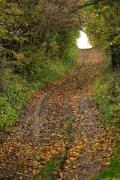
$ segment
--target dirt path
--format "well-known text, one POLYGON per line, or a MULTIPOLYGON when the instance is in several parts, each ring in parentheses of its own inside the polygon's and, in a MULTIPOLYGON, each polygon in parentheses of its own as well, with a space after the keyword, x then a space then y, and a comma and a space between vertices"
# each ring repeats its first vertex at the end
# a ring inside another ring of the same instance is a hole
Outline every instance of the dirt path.
POLYGON ((103 125, 98 121, 99 113, 93 101, 92 92, 93 85, 97 76, 100 74, 101 65, 96 63, 97 64, 88 64, 80 65, 74 69, 74 71, 66 75, 59 80, 47 85, 39 92, 36 95, 31 101, 26 109, 26 115, 21 119, 21 123, 15 128, 13 133, 7 137, 7 139, 1 144, 0 155, 1 164, 0 165, 0 179, 19 180, 19 179, 26 180, 34 179, 38 180, 42 179, 49 180, 59 179, 64 180, 90 180, 100 169, 109 164, 110 158, 114 150, 114 140, 108 129, 105 129, 103 125))

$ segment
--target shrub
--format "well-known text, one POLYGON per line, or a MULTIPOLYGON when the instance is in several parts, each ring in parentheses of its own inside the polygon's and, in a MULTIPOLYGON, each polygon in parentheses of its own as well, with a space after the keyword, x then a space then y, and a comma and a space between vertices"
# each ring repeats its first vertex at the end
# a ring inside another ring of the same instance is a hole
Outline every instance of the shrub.
POLYGON ((97 180, 104 180, 119 179, 120 175, 120 170, 119 172, 120 166, 120 135, 119 131, 116 130, 117 126, 113 126, 116 124, 116 125, 120 123, 120 72, 118 71, 112 71, 111 69, 107 70, 108 68, 108 66, 106 70, 103 74, 97 81, 95 85, 94 93, 94 97, 95 101, 99 108, 102 121, 106 123, 106 125, 109 125, 115 128, 112 130, 114 130, 118 140, 116 143, 117 154, 115 155, 111 161, 110 165, 107 167, 97 176, 92 179, 97 180))
POLYGON ((4 88, 2 92, 0 92, 0 127, 4 128, 5 129, 15 124, 16 120, 17 120, 21 113, 22 107, 25 103, 30 95, 37 90, 46 83, 51 80, 54 80, 61 76, 65 71, 71 68, 75 65, 77 58, 77 54, 78 50, 76 45, 75 44, 73 45, 69 45, 71 46, 67 49, 68 55, 61 56, 61 58, 55 57, 52 60, 50 57, 46 57, 46 56, 42 50, 38 49, 33 53, 29 47, 29 51, 25 50, 24 52, 24 56, 16 61, 14 65, 10 65, 13 63, 11 61, 10 64, 9 68, 4 69, 4 77, 2 78, 4 82, 3 83, 4 88), (68 53, 71 52, 72 50, 72 53, 68 53))
POLYGON ((108 72, 104 72, 104 73, 100 79, 98 79, 95 85, 94 93, 94 97, 95 101, 99 107, 101 115, 101 119, 102 119, 107 123, 111 123, 118 122, 120 119, 120 75, 118 71, 114 71, 110 70, 108 72))

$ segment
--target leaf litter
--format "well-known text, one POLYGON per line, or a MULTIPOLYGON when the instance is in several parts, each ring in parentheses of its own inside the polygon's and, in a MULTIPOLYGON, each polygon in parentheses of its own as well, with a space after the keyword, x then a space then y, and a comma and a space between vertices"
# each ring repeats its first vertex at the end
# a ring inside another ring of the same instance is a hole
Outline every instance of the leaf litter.
POLYGON ((35 179, 37 180, 44 179, 83 180, 89 180, 104 167, 109 164, 112 154, 115 153, 114 142, 114 138, 111 134, 110 130, 105 128, 103 124, 100 123, 99 118, 99 113, 93 101, 92 94, 92 88, 97 76, 99 76, 102 68, 100 64, 86 64, 84 65, 79 65, 69 74, 67 74, 59 80, 49 83, 31 99, 26 108, 24 115, 14 129, 1 144, 0 151, 0 179, 18 180, 21 179, 26 180, 35 179), (59 156, 60 161, 57 160, 59 156), (45 173, 41 172, 45 170, 45 173), (48 175, 46 171, 49 171, 48 175))

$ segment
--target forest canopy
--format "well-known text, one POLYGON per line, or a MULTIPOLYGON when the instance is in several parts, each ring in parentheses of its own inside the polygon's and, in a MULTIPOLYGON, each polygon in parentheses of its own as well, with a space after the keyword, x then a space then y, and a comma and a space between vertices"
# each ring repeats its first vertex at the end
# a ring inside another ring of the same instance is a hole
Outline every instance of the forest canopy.
MULTIPOLYGON (((54 51, 52 47, 50 49, 50 44, 52 41, 60 47, 55 47, 60 49, 63 44, 63 36, 65 36, 66 32, 69 31, 82 28, 84 25, 90 37, 93 44, 101 46, 110 47, 110 45, 115 45, 118 50, 119 49, 120 35, 120 5, 119 1, 115 0, 84 0, 58 0, 60 1, 52 0, 41 0, 29 1, 27 0, 23 1, 17 0, 11 1, 7 0, 0 0, 1 5, 0 7, 1 15, 0 13, 1 28, 0 33, 2 48, 3 54, 7 54, 7 58, 11 58, 16 59, 22 57, 19 53, 28 46, 32 46, 34 48, 43 48, 46 54, 51 54, 47 52, 52 48, 52 51, 54 51)), ((57 51, 58 55, 61 53, 57 51)), ((52 55, 57 52, 55 51, 52 55)))

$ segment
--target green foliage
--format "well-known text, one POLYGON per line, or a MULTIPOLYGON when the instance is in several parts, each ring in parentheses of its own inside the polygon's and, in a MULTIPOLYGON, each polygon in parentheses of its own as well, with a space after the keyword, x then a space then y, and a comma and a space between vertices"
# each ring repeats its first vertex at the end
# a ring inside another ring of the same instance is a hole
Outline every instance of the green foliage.
POLYGON ((112 160, 110 165, 96 177, 92 179, 97 180, 114 180, 112 179, 117 180, 119 180, 120 178, 120 158, 118 157, 114 158, 112 159, 114 160, 112 160))
POLYGON ((0 0, 0 16, 1 26, 0 35, 2 44, 2 48, 0 50, 2 57, 0 60, 0 101, 0 127, 5 128, 11 126, 15 123, 21 113, 22 108, 25 103, 30 95, 50 80, 56 79, 62 75, 65 71, 74 66, 76 58, 77 52, 77 48, 75 44, 76 35, 77 29, 72 30, 72 24, 67 29, 66 25, 63 26, 62 22, 64 17, 61 19, 59 12, 59 4, 57 3, 46 1, 35 1, 35 2, 26 0, 24 1, 10 1, 0 0), (58 25, 56 20, 61 21, 58 25), (54 11, 56 15, 54 18, 54 11), (61 29, 64 33, 61 33, 61 29))
MULTIPOLYGON (((59 3, 50 2, 48 1, 44 2, 43 0, 34 2, 26 0, 24 1, 10 1, 0 0, 0 17, 1 25, 0 36, 2 40, 2 47, 0 51, 2 55, 1 61, 0 74, 1 72, 0 82, 1 90, 0 95, 1 101, 0 108, 1 106, 0 115, 0 127, 7 127, 11 126, 15 123, 21 112, 23 106, 27 100, 28 96, 34 91, 34 92, 50 80, 56 79, 62 75, 65 71, 74 66, 76 60, 77 52, 77 48, 75 44, 75 40, 77 35, 77 29, 72 30, 72 22, 70 26, 66 27, 66 22, 63 26, 64 14, 65 12, 61 10, 63 13, 63 18, 59 13, 59 3), (54 18, 54 11, 56 15, 54 18), (56 24, 58 20, 60 23, 56 24)), ((63 6, 64 10, 64 4, 60 4, 63 6)))
POLYGON ((56 56, 52 59, 51 60, 48 56, 46 60, 46 55, 43 49, 39 49, 33 53, 32 52, 32 48, 24 51, 23 54, 22 58, 18 59, 12 66, 7 64, 7 61, 5 67, 9 67, 9 69, 4 69, 3 78, 2 76, 3 84, 3 91, 0 92, 0 126, 5 129, 13 125, 19 117, 23 106, 26 102, 29 96, 31 96, 33 92, 37 91, 38 89, 46 83, 51 80, 54 80, 61 76, 66 71, 74 66, 76 62, 77 58, 78 50, 76 44, 72 44, 72 41, 75 41, 76 37, 74 35, 74 39, 73 37, 71 43, 72 45, 67 50, 69 57, 67 57, 67 55, 60 58, 56 56), (68 53, 72 50, 75 53, 68 53))
POLYGON ((100 1, 100 2, 93 6, 87 8, 85 12, 83 10, 83 14, 86 19, 84 25, 86 28, 86 29, 90 36, 93 43, 94 44, 100 47, 105 47, 105 48, 110 46, 110 44, 114 44, 115 43, 120 44, 120 28, 119 30, 120 22, 120 11, 119 2, 117 1, 100 1))
POLYGON ((18 115, 18 114, 17 110, 13 107, 11 105, 8 101, 7 98, 3 97, 0 97, 0 110, 1 108, 0 113, 1 113, 0 118, 1 118, 0 123, 1 127, 7 126, 5 127, 7 128, 9 126, 13 125, 13 124, 16 119, 18 115))
POLYGON ((113 72, 112 70, 107 71, 109 72, 105 72, 101 78, 97 80, 95 87, 95 100, 96 102, 99 107, 101 115, 101 119, 104 121, 109 124, 110 123, 118 122, 120 117, 120 108, 119 104, 120 94, 120 75, 118 71, 113 72))
POLYGON ((120 8, 119 1, 115 0, 113 1, 109 1, 104 0, 100 1, 96 1, 96 3, 92 6, 87 7, 85 11, 83 11, 84 25, 85 28, 88 33, 91 40, 91 43, 95 46, 99 47, 103 49, 107 49, 107 54, 109 53, 111 56, 112 68, 115 69, 116 69, 120 67, 120 63, 119 59, 120 55, 120 14, 120 8))
POLYGON ((26 92, 28 91, 28 87, 27 82, 25 82, 22 78, 17 75, 16 75, 10 70, 8 69, 4 71, 4 78, 3 76, 4 82, 4 91, 0 93, 0 125, 3 129, 3 127, 9 128, 8 127, 13 125, 20 114, 23 103, 25 102, 27 97, 26 92))
POLYGON ((51 174, 54 170, 56 168, 61 164, 61 160, 63 160, 59 158, 55 158, 53 159, 47 163, 41 168, 40 175, 41 178, 45 178, 51 174))
POLYGON ((72 125, 73 117, 71 115, 67 115, 65 118, 65 129, 64 130, 67 135, 70 141, 70 136, 72 129, 72 125))
POLYGON ((104 169, 99 175, 92 179, 97 180, 113 180, 111 179, 119 180, 120 178, 120 143, 119 138, 120 140, 120 133, 115 129, 117 128, 116 124, 120 122, 120 72, 118 71, 113 71, 109 68, 107 67, 104 72, 102 76, 96 81, 94 92, 94 97, 95 101, 98 106, 100 110, 101 119, 107 126, 111 126, 113 127, 115 126, 114 130, 116 131, 112 133, 118 134, 116 135, 118 139, 118 140, 116 144, 117 151, 117 155, 113 158, 109 166, 104 169))

